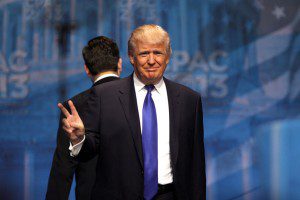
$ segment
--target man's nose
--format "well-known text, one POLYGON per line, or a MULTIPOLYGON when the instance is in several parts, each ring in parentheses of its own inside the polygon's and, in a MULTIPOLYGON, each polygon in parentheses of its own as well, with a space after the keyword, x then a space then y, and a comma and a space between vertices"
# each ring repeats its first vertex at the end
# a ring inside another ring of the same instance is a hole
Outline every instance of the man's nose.
POLYGON ((148 64, 152 65, 156 63, 155 62, 154 54, 152 53, 149 54, 148 64))

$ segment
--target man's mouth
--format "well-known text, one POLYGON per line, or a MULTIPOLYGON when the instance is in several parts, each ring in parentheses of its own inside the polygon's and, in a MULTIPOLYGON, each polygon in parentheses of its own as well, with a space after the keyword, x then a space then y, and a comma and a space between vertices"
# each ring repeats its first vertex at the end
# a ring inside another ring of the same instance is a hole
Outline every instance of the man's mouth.
POLYGON ((158 67, 153 67, 149 68, 144 69, 149 72, 153 72, 158 70, 160 68, 158 67))

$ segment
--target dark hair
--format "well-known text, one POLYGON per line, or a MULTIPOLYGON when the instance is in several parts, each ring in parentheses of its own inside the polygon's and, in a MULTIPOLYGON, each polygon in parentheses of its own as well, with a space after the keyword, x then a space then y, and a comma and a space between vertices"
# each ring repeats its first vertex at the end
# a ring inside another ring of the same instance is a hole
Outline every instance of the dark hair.
POLYGON ((100 36, 94 38, 89 41, 87 45, 83 48, 82 53, 84 60, 85 64, 93 75, 96 75, 101 72, 110 71, 116 71, 118 70, 118 66, 117 66, 119 58, 120 58, 119 54, 119 50, 117 44, 111 39, 104 36, 100 36))

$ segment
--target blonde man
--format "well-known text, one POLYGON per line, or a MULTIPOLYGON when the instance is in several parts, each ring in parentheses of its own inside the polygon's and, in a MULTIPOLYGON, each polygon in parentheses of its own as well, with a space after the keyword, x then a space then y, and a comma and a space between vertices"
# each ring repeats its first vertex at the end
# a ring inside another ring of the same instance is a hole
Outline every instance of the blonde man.
POLYGON ((72 102, 69 102, 71 114, 60 104, 59 105, 66 118, 63 119, 64 129, 72 144, 71 154, 83 160, 90 159, 92 155, 99 155, 96 180, 93 190, 92 199, 120 199, 124 200, 143 199, 165 199, 169 200, 176 199, 205 199, 206 193, 205 162, 203 136, 203 124, 201 98, 199 94, 184 86, 173 82, 163 77, 164 72, 169 62, 171 54, 170 38, 167 32, 159 26, 150 24, 141 26, 133 31, 128 42, 128 54, 135 73, 117 82, 112 82, 94 89, 92 97, 88 100, 87 111, 84 116, 85 124, 83 124, 72 102))

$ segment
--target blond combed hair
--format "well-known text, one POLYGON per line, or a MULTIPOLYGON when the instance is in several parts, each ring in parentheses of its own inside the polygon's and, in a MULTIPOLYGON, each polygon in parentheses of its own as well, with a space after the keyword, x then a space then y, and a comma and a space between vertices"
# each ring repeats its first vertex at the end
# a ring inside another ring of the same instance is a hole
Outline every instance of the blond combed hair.
POLYGON ((141 26, 137 28, 132 32, 128 41, 128 55, 133 55, 136 45, 137 42, 141 42, 146 41, 151 43, 149 44, 165 44, 166 48, 166 52, 168 56, 170 56, 172 52, 169 34, 161 27, 157 25, 153 24, 147 24, 141 26))

